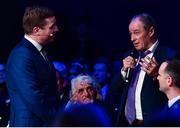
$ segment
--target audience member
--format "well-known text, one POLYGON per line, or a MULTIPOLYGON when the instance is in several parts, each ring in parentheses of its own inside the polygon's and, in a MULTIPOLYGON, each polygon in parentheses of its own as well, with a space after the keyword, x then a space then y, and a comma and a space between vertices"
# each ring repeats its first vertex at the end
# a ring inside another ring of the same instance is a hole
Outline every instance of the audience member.
POLYGON ((31 127, 52 126, 52 121, 55 116, 57 109, 58 109, 59 99, 56 87, 57 87, 55 72, 54 68, 52 64, 49 60, 45 50, 45 48, 49 43, 54 41, 57 31, 58 33, 58 28, 56 24, 56 19, 54 13, 49 9, 45 7, 37 6, 33 6, 31 7, 27 7, 24 14, 23 19, 23 26, 25 34, 20 42, 12 51, 8 59, 7 66, 7 86, 10 97, 11 106, 10 117, 10 122, 9 127, 31 127))
POLYGON ((107 126, 111 126, 111 121, 106 112, 106 111, 102 105, 101 98, 102 98, 100 93, 98 91, 98 84, 94 78, 87 74, 80 74, 72 79, 71 82, 71 90, 70 99, 66 106, 64 111, 62 112, 61 110, 55 121, 55 126, 72 127, 94 127, 107 126))
POLYGON ((159 74, 157 78, 159 81, 160 91, 161 91, 166 94, 166 95, 168 98, 168 103, 163 109, 156 113, 155 114, 156 116, 151 120, 154 120, 151 125, 154 126, 160 126, 179 127, 180 125, 180 60, 172 60, 170 61, 166 61, 162 63, 159 69, 159 74))
POLYGON ((96 81, 89 75, 78 75, 78 76, 72 79, 71 82, 71 86, 70 99, 65 108, 65 110, 71 109, 72 106, 75 106, 83 104, 87 104, 96 103, 94 102, 98 103, 98 97, 100 101, 101 96, 99 92, 98 91, 97 86, 98 86, 96 81))
POLYGON ((63 111, 65 106, 67 103, 69 99, 69 94, 70 90, 71 86, 70 88, 70 83, 68 79, 68 72, 67 68, 65 64, 59 61, 53 61, 53 64, 56 70, 57 86, 58 94, 60 98, 60 103, 59 105, 61 106, 59 106, 61 110, 62 111, 63 111))
POLYGON ((109 66, 109 62, 107 58, 101 57, 103 58, 98 58, 94 64, 93 67, 93 71, 92 73, 95 79, 96 79, 100 86, 100 90, 102 95, 102 100, 104 101, 108 98, 107 96, 110 84, 109 86, 109 84, 111 75, 110 73, 109 66))
POLYGON ((113 102, 116 102, 115 99, 113 99, 111 95, 112 95, 111 91, 110 90, 111 72, 110 74, 110 63, 108 59, 109 58, 103 57, 99 57, 96 61, 93 66, 93 71, 92 73, 94 77, 97 81, 98 82, 100 87, 98 87, 99 91, 101 92, 103 104, 107 111, 113 122, 113 124, 116 120, 117 116, 117 111, 115 111, 115 104, 117 104, 113 102))
POLYGON ((62 78, 64 79, 68 79, 68 69, 66 65, 64 65, 66 64, 60 61, 53 61, 53 66, 54 64, 55 70, 56 68, 62 78))
POLYGON ((74 59, 70 62, 69 73, 69 78, 70 82, 72 79, 80 74, 84 73, 88 73, 89 72, 89 68, 88 64, 86 64, 84 59, 82 58, 76 58, 78 59, 74 59))

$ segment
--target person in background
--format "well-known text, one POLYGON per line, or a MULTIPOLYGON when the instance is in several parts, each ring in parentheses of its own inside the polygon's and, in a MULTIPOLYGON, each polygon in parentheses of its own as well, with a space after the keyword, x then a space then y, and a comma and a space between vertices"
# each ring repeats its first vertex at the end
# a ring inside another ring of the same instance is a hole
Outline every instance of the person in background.
POLYGON ((66 66, 63 62, 57 61, 53 61, 53 64, 56 70, 57 86, 58 94, 60 98, 60 102, 59 106, 61 111, 63 111, 65 106, 67 103, 69 99, 69 97, 70 87, 71 89, 70 84, 68 77, 68 71, 66 66))
POLYGON ((116 120, 117 115, 117 111, 115 111, 116 103, 115 103, 116 101, 114 97, 112 99, 111 87, 110 83, 111 79, 110 67, 110 63, 108 59, 105 57, 99 57, 95 62, 93 66, 93 71, 92 73, 94 77, 97 81, 99 84, 99 91, 100 91, 102 96, 102 100, 103 104, 107 111, 113 122, 113 124, 116 120))
POLYGON ((104 58, 101 58, 97 59, 93 66, 93 71, 92 73, 95 79, 96 79, 100 86, 100 89, 102 96, 103 101, 106 101, 107 97, 108 90, 110 85, 109 86, 110 78, 111 75, 109 69, 109 64, 108 59, 103 57, 104 58))
POLYGON ((66 65, 64 65, 66 64, 60 61, 53 61, 53 66, 54 64, 55 70, 56 68, 62 78, 64 79, 68 79, 68 70, 66 65))
POLYGON ((117 126, 141 126, 146 125, 148 117, 155 111, 160 107, 164 105, 167 101, 167 97, 163 93, 159 91, 159 87, 157 79, 159 64, 166 60, 168 60, 176 57, 177 52, 169 48, 164 47, 160 46, 160 42, 158 39, 157 26, 153 17, 146 13, 142 13, 134 16, 131 20, 129 26, 129 31, 131 40, 134 46, 132 51, 127 54, 123 61, 123 66, 121 70, 120 76, 116 78, 118 78, 115 86, 123 90, 121 95, 122 95, 117 122, 117 126), (128 77, 129 68, 133 74, 128 77))
POLYGON ((165 107, 165 108, 155 114, 154 123, 153 121, 152 126, 160 126, 179 127, 180 125, 180 60, 172 60, 170 61, 166 61, 162 63, 159 69, 159 74, 157 78, 159 82, 160 90, 161 91, 166 94, 166 95, 168 98, 168 103, 165 107))
POLYGON ((98 88, 98 83, 96 82, 94 78, 89 75, 84 75, 82 74, 81 76, 81 74, 77 76, 71 80, 71 88, 70 99, 65 108, 65 111, 69 110, 73 106, 75 106, 83 104, 88 104, 101 103, 98 101, 101 101, 101 96, 99 92, 98 91, 97 86, 98 88))
POLYGON ((53 11, 46 7, 38 6, 32 6, 26 8, 23 18, 23 27, 25 34, 20 42, 11 52, 8 59, 6 68, 7 78, 7 86, 10 97, 10 105, 11 109, 10 114, 10 122, 9 127, 33 127, 52 126, 52 121, 56 114, 58 107, 59 101, 59 97, 57 91, 57 83, 55 74, 55 70, 52 64, 49 60, 45 49, 48 44, 54 41, 56 34, 59 30, 56 23, 56 19, 55 15, 53 11))
POLYGON ((69 72, 69 78, 70 82, 72 79, 80 74, 85 73, 89 73, 89 66, 85 61, 85 59, 81 58, 75 58, 77 59, 73 59, 70 63, 69 72))
POLYGON ((68 73, 67 68, 65 64, 59 61, 53 61, 53 64, 56 70, 57 85, 58 92, 60 96, 60 99, 62 99, 64 94, 65 88, 69 88, 69 89, 71 88, 66 86, 69 86, 68 77, 68 73))
POLYGON ((82 74, 75 77, 71 80, 71 96, 69 101, 66 106, 64 111, 59 113, 54 123, 54 126, 69 126, 78 127, 82 126, 85 127, 90 126, 88 127, 97 126, 95 127, 102 126, 111 126, 111 121, 107 114, 105 110, 101 105, 101 101, 98 96, 99 95, 97 89, 97 83, 94 78, 89 75, 83 74, 82 74))

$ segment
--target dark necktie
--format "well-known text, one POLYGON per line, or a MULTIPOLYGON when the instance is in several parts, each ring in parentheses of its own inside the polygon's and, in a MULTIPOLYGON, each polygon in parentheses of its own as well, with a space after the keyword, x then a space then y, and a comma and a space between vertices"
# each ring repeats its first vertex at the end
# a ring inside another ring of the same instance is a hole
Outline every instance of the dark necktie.
MULTIPOLYGON (((140 68, 140 64, 138 63, 135 68, 133 74, 131 82, 129 86, 129 88, 126 102, 125 111, 125 115, 130 125, 131 124, 132 124, 136 117, 135 104, 135 93, 136 89, 139 76, 141 70, 140 68)), ((149 50, 143 53, 140 53, 140 59, 143 58, 151 52, 149 50)))
POLYGON ((47 53, 45 49, 46 48, 42 48, 40 52, 42 53, 44 59, 48 64, 51 69, 51 63, 48 58, 47 53))

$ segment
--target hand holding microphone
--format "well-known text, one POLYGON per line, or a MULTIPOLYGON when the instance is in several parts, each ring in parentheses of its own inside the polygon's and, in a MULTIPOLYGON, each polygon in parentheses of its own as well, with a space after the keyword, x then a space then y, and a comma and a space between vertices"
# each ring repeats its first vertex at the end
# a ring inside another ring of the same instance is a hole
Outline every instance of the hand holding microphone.
POLYGON ((133 70, 134 66, 135 66, 134 51, 133 49, 130 53, 130 55, 123 60, 123 70, 126 72, 125 79, 126 82, 130 82, 131 77, 133 70))

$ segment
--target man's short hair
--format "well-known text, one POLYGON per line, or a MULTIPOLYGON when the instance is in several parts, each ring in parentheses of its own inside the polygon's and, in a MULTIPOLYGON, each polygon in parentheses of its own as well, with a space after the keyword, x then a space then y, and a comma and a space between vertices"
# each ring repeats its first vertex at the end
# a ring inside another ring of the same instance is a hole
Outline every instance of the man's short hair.
POLYGON ((25 12, 23 18, 23 27, 24 31, 26 34, 30 34, 35 26, 42 28, 46 25, 45 19, 49 17, 51 17, 55 15, 53 11, 46 7, 38 6, 30 6, 32 7, 27 7, 25 10, 25 12))
POLYGON ((155 20, 150 14, 146 13, 141 13, 139 14, 134 16, 131 20, 132 21, 138 18, 143 24, 144 25, 144 29, 146 30, 150 28, 150 27, 154 27, 155 33, 157 36, 157 25, 155 20))
POLYGON ((167 65, 165 69, 165 73, 166 73, 172 77, 174 81, 174 83, 179 89, 180 87, 180 60, 174 59, 175 60, 166 61, 167 63, 167 65))

